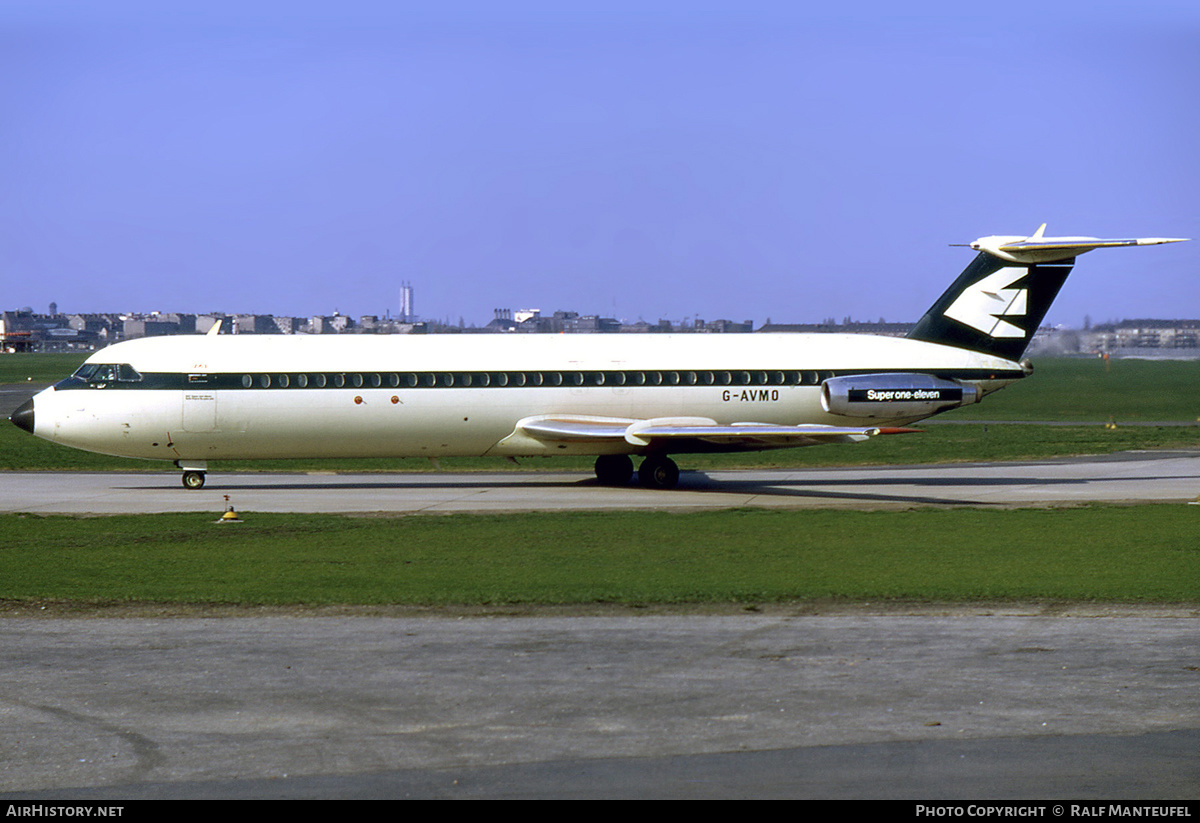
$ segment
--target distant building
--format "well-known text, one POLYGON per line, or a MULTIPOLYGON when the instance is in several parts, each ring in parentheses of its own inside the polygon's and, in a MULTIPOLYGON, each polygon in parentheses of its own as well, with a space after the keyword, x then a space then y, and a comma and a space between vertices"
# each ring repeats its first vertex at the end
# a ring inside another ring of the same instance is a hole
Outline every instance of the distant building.
POLYGON ((146 337, 173 335, 179 332, 179 324, 152 316, 146 317, 136 315, 123 317, 122 334, 123 339, 131 339, 146 337))
POLYGON ((404 282, 401 287, 400 296, 400 312, 397 320, 403 323, 411 323, 415 321, 416 317, 414 309, 414 293, 412 285, 408 282, 404 282))
POLYGON ((267 315, 241 314, 233 317, 233 334, 276 334, 280 333, 276 320, 273 316, 267 315))
POLYGON ((791 324, 767 322, 757 330, 764 333, 787 332, 816 333, 843 333, 866 334, 897 337, 906 336, 913 327, 914 323, 860 322, 851 321, 847 324, 839 324, 831 320, 814 324, 791 324))
POLYGON ((1089 351, 1104 353, 1118 353, 1124 350, 1174 350, 1196 352, 1195 356, 1200 356, 1200 320, 1133 319, 1112 323, 1096 325, 1081 334, 1080 346, 1089 351))
POLYGON ((0 312, 0 346, 6 352, 20 352, 33 350, 33 315, 31 311, 21 310, 0 312))
POLYGON ((692 331, 706 333, 747 333, 753 331, 753 323, 750 319, 742 323, 736 323, 725 318, 706 322, 698 320, 694 326, 692 331))

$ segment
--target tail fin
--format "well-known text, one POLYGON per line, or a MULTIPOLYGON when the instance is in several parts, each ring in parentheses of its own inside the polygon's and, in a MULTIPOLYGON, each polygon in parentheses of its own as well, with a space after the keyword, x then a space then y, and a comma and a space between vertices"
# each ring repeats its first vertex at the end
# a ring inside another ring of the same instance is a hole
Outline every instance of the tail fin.
POLYGON ((980 252, 952 285, 926 313, 907 336, 912 339, 955 346, 1014 360, 1021 357, 1072 269, 1077 255, 1098 248, 1160 244, 1181 241, 1176 238, 1106 239, 1084 237, 1045 238, 1043 225, 1030 237, 998 236, 980 238, 969 245, 980 252))

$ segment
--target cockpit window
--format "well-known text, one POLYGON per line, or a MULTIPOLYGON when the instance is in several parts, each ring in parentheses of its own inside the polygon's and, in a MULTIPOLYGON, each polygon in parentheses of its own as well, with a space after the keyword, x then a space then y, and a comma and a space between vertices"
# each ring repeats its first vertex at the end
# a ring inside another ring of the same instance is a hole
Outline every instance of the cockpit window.
POLYGON ((114 382, 117 377, 117 365, 100 364, 88 380, 89 383, 105 383, 114 382))
POLYGON ((105 384, 113 382, 141 382, 142 376, 130 364, 106 364, 86 363, 77 370, 73 376, 90 384, 105 384))

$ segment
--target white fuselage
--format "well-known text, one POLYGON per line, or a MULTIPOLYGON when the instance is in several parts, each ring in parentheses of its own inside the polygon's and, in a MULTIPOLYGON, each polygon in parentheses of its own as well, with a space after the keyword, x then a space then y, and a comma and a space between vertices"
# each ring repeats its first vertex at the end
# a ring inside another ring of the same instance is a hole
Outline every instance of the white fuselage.
POLYGON ((949 346, 904 339, 844 334, 632 335, 500 335, 188 336, 141 339, 113 345, 91 356, 87 363, 131 366, 137 380, 87 382, 69 379, 35 396, 35 435, 64 445, 113 455, 179 461, 230 459, 637 453, 630 443, 546 443, 517 435, 517 422, 535 415, 577 415, 640 420, 685 417, 709 418, 719 423, 899 425, 921 418, 856 419, 824 411, 820 385, 827 377, 851 373, 915 372, 945 374, 977 386, 981 396, 1022 376, 1018 363, 949 346))

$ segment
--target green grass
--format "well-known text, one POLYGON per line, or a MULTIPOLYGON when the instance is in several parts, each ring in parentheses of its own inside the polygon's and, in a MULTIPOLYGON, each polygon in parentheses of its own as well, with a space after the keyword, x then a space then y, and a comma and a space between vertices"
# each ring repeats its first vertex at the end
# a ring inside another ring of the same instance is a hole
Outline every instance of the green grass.
POLYGON ((39 383, 56 382, 72 374, 91 353, 22 353, 0 355, 0 384, 32 382, 39 383))
POLYGON ((713 513, 583 513, 433 516, 386 519, 315 515, 245 514, 243 524, 217 525, 213 513, 91 518, 0 515, 0 598, 10 602, 69 601, 92 603, 223 604, 699 604, 845 600, 964 601, 1045 600, 1173 603, 1200 601, 1200 508, 1185 505, 1022 510, 934 509, 892 512, 738 510, 713 513))
POLYGON ((1106 421, 1112 418, 1119 422, 1158 421, 1196 422, 1200 419, 1200 361, 1154 361, 1130 359, 1104 361, 1097 358, 1054 358, 1036 361, 1034 374, 974 405, 946 413, 946 419, 1066 421, 1106 421))

